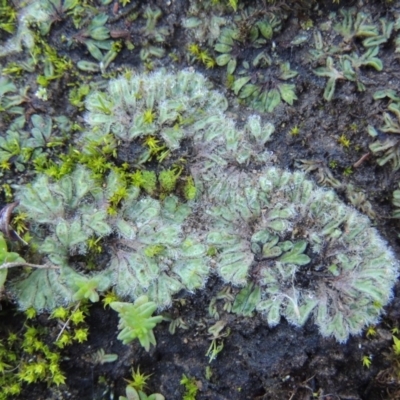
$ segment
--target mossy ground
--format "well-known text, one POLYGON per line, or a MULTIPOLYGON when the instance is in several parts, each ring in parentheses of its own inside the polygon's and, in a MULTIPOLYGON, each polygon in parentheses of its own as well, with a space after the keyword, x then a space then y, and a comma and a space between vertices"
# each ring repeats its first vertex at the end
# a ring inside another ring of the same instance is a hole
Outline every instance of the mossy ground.
MULTIPOLYGON (((333 339, 323 338, 310 320, 303 328, 294 328, 283 321, 271 330, 259 316, 251 318, 238 317, 222 310, 223 301, 217 302, 221 318, 231 330, 230 336, 218 339, 225 347, 210 364, 206 354, 211 342, 208 330, 216 321, 208 314, 208 304, 225 285, 213 278, 208 281, 206 289, 192 294, 182 293, 168 312, 173 319, 181 318, 189 329, 177 328, 173 336, 168 330, 169 322, 163 322, 156 327, 157 346, 148 353, 137 343, 124 347, 117 339, 117 314, 99 304, 92 305, 88 320, 90 336, 87 342, 63 350, 64 359, 61 365, 67 376, 66 385, 48 388, 45 384, 29 385, 20 399, 111 399, 123 394, 132 366, 151 375, 147 393, 160 392, 169 400, 181 399, 184 391, 179 382, 183 374, 196 378, 200 389, 196 399, 274 399, 278 400, 323 399, 400 399, 400 382, 393 371, 393 363, 387 358, 392 346, 392 329, 398 326, 400 315, 400 285, 395 287, 393 300, 376 329, 376 335, 351 337, 346 344, 339 344, 333 339), (120 357, 116 362, 96 365, 88 361, 90 354, 101 348, 120 357), (363 356, 371 356, 371 366, 367 369, 362 363, 363 356), (211 368, 212 376, 207 380, 205 376, 207 367, 211 368)), ((391 199, 400 177, 400 171, 393 172, 390 165, 378 166, 372 154, 356 168, 355 163, 368 153, 372 139, 367 132, 367 125, 380 126, 380 117, 385 104, 372 99, 372 93, 381 88, 400 89, 399 59, 392 42, 381 47, 380 57, 385 67, 380 73, 368 68, 362 69, 366 92, 358 92, 353 82, 338 83, 333 102, 327 102, 322 98, 326 79, 315 76, 303 61, 309 49, 309 42, 295 48, 290 42, 299 30, 302 23, 311 19, 316 26, 330 11, 336 11, 345 6, 354 6, 372 16, 400 8, 399 1, 351 1, 334 4, 329 0, 319 1, 319 11, 295 11, 284 21, 282 31, 273 37, 280 56, 299 72, 296 84, 298 99, 293 106, 281 105, 264 117, 277 128, 269 145, 277 166, 291 170, 297 169, 302 160, 313 160, 321 167, 330 167, 333 176, 342 183, 350 183, 365 193, 376 215, 374 223, 400 259, 399 222, 391 217, 393 210, 391 199), (350 147, 345 147, 338 140, 344 134, 350 141, 350 147), (299 128, 298 134, 293 134, 295 126, 299 128)), ((167 56, 154 63, 169 70, 187 67, 185 59, 186 40, 180 22, 187 9, 187 1, 147 1, 163 11, 163 21, 173 32, 165 44, 168 53, 178 55, 178 62, 167 56)), ((65 98, 68 76, 53 86, 51 103, 45 103, 33 96, 26 106, 26 113, 48 110, 56 115, 59 111, 73 118, 78 114, 75 108, 56 99, 65 98)), ((19 317, 9 303, 2 302, 0 337, 4 337, 10 326, 20 329, 19 317)), ((207 76, 219 90, 225 91, 225 68, 207 69, 195 63, 194 67, 207 76)), ((117 66, 141 67, 137 51, 122 50, 115 62, 117 66)), ((57 48, 64 49, 60 37, 69 30, 68 24, 54 24, 48 42, 57 48)), ((232 106, 229 111, 239 123, 254 112, 237 104, 232 93, 227 91, 232 106)), ((37 321, 50 329, 50 337, 58 335, 59 327, 42 314, 37 321)), ((5 170, 2 183, 31 180, 29 174, 16 177, 5 170)), ((86 56, 80 47, 67 55, 75 61, 86 56)), ((115 18, 111 26, 113 30, 126 29, 123 19, 115 18)), ((132 148, 120 157, 129 157, 132 148)), ((347 201, 344 190, 338 192, 347 201)), ((18 55, 11 60, 18 61, 18 55)))

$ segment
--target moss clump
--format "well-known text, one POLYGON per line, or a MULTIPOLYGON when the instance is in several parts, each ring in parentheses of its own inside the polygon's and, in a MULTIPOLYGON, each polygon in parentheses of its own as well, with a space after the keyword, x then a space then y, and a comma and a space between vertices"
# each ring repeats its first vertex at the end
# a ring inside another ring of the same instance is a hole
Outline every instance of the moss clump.
MULTIPOLYGON (((56 182, 40 174, 31 185, 20 188, 18 195, 20 212, 26 213, 38 250, 58 268, 36 271, 13 286, 21 307, 50 308, 73 299, 98 300, 100 293, 113 286, 117 295, 132 300, 145 295, 160 308, 170 306, 174 294, 184 289, 192 292, 203 287, 210 274, 210 257, 215 258, 217 274, 226 282, 238 286, 255 285, 256 309, 264 315, 271 326, 276 325, 284 315, 290 323, 301 326, 312 315, 322 334, 344 342, 349 335, 359 333, 364 326, 376 323, 384 305, 390 300, 392 287, 397 277, 398 262, 366 218, 343 204, 334 193, 319 189, 301 173, 290 173, 272 167, 265 146, 274 130, 272 124, 262 124, 260 117, 250 116, 240 129, 224 114, 226 99, 220 94, 207 88, 207 83, 201 75, 185 71, 173 75, 161 71, 155 74, 127 76, 109 82, 108 90, 89 93, 86 103, 88 128, 79 140, 83 145, 82 155, 98 154, 92 143, 110 142, 110 135, 115 147, 107 154, 114 159, 121 148, 132 146, 137 149, 123 166, 92 170, 80 165, 56 182), (149 161, 150 155, 147 137, 156 147, 159 139, 171 154, 184 145, 193 156, 186 165, 193 173, 193 178, 180 177, 179 166, 161 170, 158 177, 163 195, 159 201, 140 192, 139 186, 148 191, 156 175, 146 176, 143 170, 128 174, 129 164, 136 165, 149 161), (99 248, 104 260, 95 272, 78 272, 76 266, 89 261, 85 257, 89 240, 97 244, 97 238, 108 238, 100 243, 111 243, 99 248), (185 203, 169 193, 174 190, 178 178, 185 183, 183 193, 190 202, 185 203), (38 283, 42 276, 47 283, 42 288, 38 283), (255 172, 246 172, 250 163, 255 172)), ((238 299, 235 308, 244 311, 238 299)))
POLYGON ((257 175, 232 173, 215 178, 207 200, 214 206, 208 211, 212 228, 207 237, 207 243, 218 250, 216 257, 219 275, 227 282, 244 286, 249 280, 261 287, 261 300, 255 306, 266 318, 270 326, 278 324, 283 315, 293 325, 302 326, 312 314, 323 336, 334 336, 338 341, 345 342, 350 334, 358 334, 366 326, 377 322, 384 306, 391 298, 391 289, 398 275, 398 263, 386 244, 371 226, 367 218, 341 202, 333 192, 319 189, 301 173, 291 173, 274 168, 269 168, 257 175))

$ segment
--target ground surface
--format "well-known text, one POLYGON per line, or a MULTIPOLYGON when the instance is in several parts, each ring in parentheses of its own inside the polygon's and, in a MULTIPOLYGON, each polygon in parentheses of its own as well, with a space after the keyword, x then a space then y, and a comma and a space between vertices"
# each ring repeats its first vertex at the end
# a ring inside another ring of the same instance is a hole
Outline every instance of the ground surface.
MULTIPOLYGON (((217 322, 207 313, 210 300, 225 286, 216 279, 210 279, 205 290, 192 295, 183 292, 169 313, 175 319, 180 317, 188 329, 177 328, 174 335, 168 331, 169 322, 160 323, 155 330, 158 345, 148 353, 137 343, 124 347, 117 339, 117 315, 97 304, 91 306, 89 320, 90 336, 87 342, 64 349, 62 367, 67 374, 66 385, 48 389, 44 383, 28 388, 20 398, 43 399, 111 399, 123 395, 132 366, 140 366, 141 371, 152 375, 146 393, 161 392, 167 400, 182 399, 183 389, 179 382, 183 374, 196 378, 199 388, 197 399, 265 399, 288 400, 313 399, 371 400, 400 398, 400 384, 388 355, 391 351, 392 339, 391 329, 398 326, 400 298, 397 286, 394 290, 394 297, 373 336, 352 337, 344 344, 321 337, 311 320, 302 328, 294 328, 284 321, 272 329, 258 316, 244 318, 223 311, 221 301, 217 302, 221 320, 230 328, 230 335, 219 340, 225 347, 211 363, 206 355, 210 342, 207 330, 217 322), (88 356, 101 347, 105 352, 118 354, 118 361, 97 366, 88 361, 88 356), (363 356, 371 356, 371 365, 368 369, 362 363, 363 356), (206 367, 211 367, 212 377, 205 378, 206 367)), ((366 90, 360 93, 352 81, 338 82, 333 100, 328 102, 322 97, 327 78, 317 76, 311 71, 322 64, 318 61, 307 62, 307 54, 313 45, 312 30, 327 19, 329 13, 351 5, 371 15, 375 22, 381 17, 392 19, 400 9, 400 2, 363 1, 334 4, 328 0, 303 8, 298 4, 287 7, 283 2, 264 7, 272 12, 281 6, 285 11, 282 28, 273 38, 277 54, 298 72, 295 82, 298 99, 292 106, 282 103, 271 113, 261 113, 264 120, 272 122, 276 128, 272 141, 268 145, 278 166, 292 170, 304 166, 301 160, 313 161, 316 168, 309 176, 326 185, 327 169, 341 185, 337 190, 345 202, 350 203, 343 185, 350 183, 365 195, 371 209, 375 213, 374 224, 400 258, 399 228, 397 220, 391 218, 393 207, 391 200, 399 178, 399 172, 394 171, 391 165, 379 166, 372 154, 358 167, 352 166, 364 155, 370 153, 369 146, 374 140, 367 132, 367 125, 381 126, 382 111, 387 107, 387 100, 374 101, 372 94, 382 88, 400 89, 399 55, 395 53, 395 33, 380 48, 379 56, 385 66, 381 73, 370 67, 359 68, 366 90), (290 44, 305 21, 312 21, 307 41, 298 46, 290 44), (343 134, 351 143, 347 148, 338 141, 343 134), (293 127, 299 127, 299 134, 290 133, 293 127), (349 166, 353 173, 345 173, 349 166)), ((160 22, 168 27, 170 33, 165 43, 166 55, 154 61, 154 68, 162 66, 172 70, 191 67, 207 75, 217 89, 224 91, 230 101, 230 112, 239 122, 255 111, 241 104, 225 84, 226 74, 225 66, 207 69, 198 62, 191 62, 186 50, 191 39, 181 25, 182 18, 190 11, 186 1, 148 1, 153 6, 157 6, 164 12, 160 22), (173 61, 169 54, 177 55, 173 61)), ((111 68, 143 68, 137 52, 123 49, 111 68)), ((62 109, 79 119, 79 112, 57 100, 59 93, 64 99, 65 81, 51 87, 53 93, 49 113, 62 109)), ((70 28, 69 23, 55 24, 48 39, 51 44, 66 54, 61 38, 70 28)), ((9 302, 3 303, 2 325, 20 325, 9 302)), ((129 29, 135 43, 135 24, 127 25, 123 18, 114 18, 115 22, 109 24, 110 30, 129 29)), ((69 55, 76 63, 82 55, 84 48, 71 49, 69 55)), ((47 109, 48 105, 33 97, 28 107, 47 109)), ((39 322, 56 332, 57 326, 44 315, 39 322)), ((20 54, 9 55, 9 60, 18 60, 20 54)), ((112 15, 113 5, 103 8, 112 15)), ((333 31, 325 35, 334 41, 333 31)), ((4 179, 16 179, 11 175, 5 174, 4 179)), ((360 49, 360 43, 356 41, 353 45, 360 49)))

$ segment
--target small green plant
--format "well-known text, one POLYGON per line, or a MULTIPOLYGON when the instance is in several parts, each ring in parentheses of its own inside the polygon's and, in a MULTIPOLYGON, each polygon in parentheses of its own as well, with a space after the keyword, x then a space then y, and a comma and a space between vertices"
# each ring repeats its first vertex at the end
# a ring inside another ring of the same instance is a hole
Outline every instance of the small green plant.
POLYGON ((127 344, 137 338, 144 349, 149 352, 151 345, 156 345, 156 340, 152 329, 160 322, 163 320, 163 316, 151 316, 157 308, 157 304, 151 301, 149 301, 147 296, 143 295, 135 300, 133 304, 132 303, 114 302, 110 303, 111 308, 118 312, 120 318, 119 327, 121 330, 117 338, 125 344, 127 344))
POLYGON ((342 173, 343 173, 343 176, 348 177, 352 175, 354 171, 353 170, 351 166, 346 166, 348 167, 345 167, 342 173))
POLYGON ((23 114, 24 110, 20 105, 28 100, 26 93, 28 89, 28 87, 18 90, 14 83, 9 78, 4 76, 0 76, 0 112, 6 112, 6 113, 19 115, 23 114))
POLYGON ((185 391, 182 398, 184 400, 195 400, 199 389, 198 388, 197 382, 195 378, 187 376, 188 375, 183 374, 180 384, 184 386, 185 391))
POLYGON ((29 162, 35 163, 43 157, 45 152, 51 153, 52 149, 63 145, 65 139, 71 128, 66 117, 62 116, 51 118, 45 115, 33 114, 29 123, 31 124, 30 132, 24 129, 26 124, 25 117, 19 117, 15 119, 9 127, 4 136, 0 138, 0 161, 5 168, 6 163, 13 164, 18 171, 23 171, 29 162))
POLYGON ((337 168, 338 164, 338 161, 336 160, 330 160, 329 163, 329 168, 333 169, 337 168))
MULTIPOLYGON (((60 346, 58 340, 53 343, 49 342, 48 329, 38 323, 32 309, 28 309, 25 313, 27 317, 26 321, 21 329, 17 332, 10 330, 0 342, 0 382, 1 388, 0 399, 3 400, 16 398, 26 386, 40 382, 45 383, 50 386, 58 386, 64 384, 66 379, 65 375, 60 366, 61 360, 60 348, 70 344, 74 341, 79 341, 79 339, 73 337, 73 333, 63 336, 63 346, 60 346)), ((74 328, 76 332, 87 330, 82 325, 78 328, 74 328)), ((68 314, 75 312, 78 309, 74 308, 74 310, 64 310, 68 314)))
POLYGON ((116 361, 118 359, 118 355, 113 353, 107 354, 103 348, 100 348, 99 350, 92 354, 90 358, 92 363, 96 365, 103 365, 104 363, 108 363, 116 361))
POLYGON ((137 390, 138 391, 143 391, 147 385, 147 383, 152 374, 147 375, 143 374, 140 372, 140 368, 138 367, 136 371, 132 367, 132 380, 125 380, 128 382, 129 386, 137 390))
POLYGON ((172 192, 175 188, 177 183, 177 181, 183 169, 179 168, 172 168, 170 169, 161 171, 158 176, 158 179, 160 183, 161 190, 164 194, 168 194, 172 192))
POLYGON ((112 43, 110 39, 110 31, 105 25, 109 17, 104 13, 100 13, 91 20, 86 27, 77 33, 72 39, 76 42, 85 44, 90 54, 98 61, 102 61, 104 56, 102 50, 110 50, 112 43))
POLYGON ((192 177, 188 177, 184 185, 183 191, 185 199, 189 201, 195 199, 197 194, 197 189, 195 185, 194 181, 192 177))
POLYGON ((89 94, 90 88, 91 87, 87 84, 79 84, 79 86, 75 87, 72 88, 69 93, 69 100, 71 104, 81 110, 82 109, 84 108, 84 101, 85 97, 89 94))
POLYGON ((18 14, 16 10, 12 6, 12 2, 10 2, 6 0, 0 0, 0 29, 10 34, 14 33, 16 25, 17 17, 18 14))
POLYGON ((324 99, 330 101, 333 99, 337 82, 347 80, 355 83, 358 91, 363 91, 366 89, 363 79, 361 68, 366 67, 371 67, 378 71, 382 71, 383 67, 382 61, 378 58, 379 46, 384 43, 390 38, 393 27, 393 22, 389 22, 385 18, 380 19, 381 25, 381 32, 380 34, 378 26, 373 23, 370 16, 362 12, 356 13, 355 8, 349 9, 340 9, 343 20, 334 27, 336 31, 342 38, 342 43, 324 43, 321 32, 315 30, 314 35, 315 47, 310 52, 310 58, 315 61, 325 62, 325 66, 319 67, 313 71, 316 75, 328 78, 324 92, 324 99), (361 39, 364 49, 349 44, 361 39))
POLYGON ((207 50, 201 49, 199 45, 195 43, 193 43, 188 45, 188 51, 191 56, 191 58, 199 62, 200 62, 206 66, 206 68, 214 68, 216 64, 216 62, 212 56, 211 56, 207 50))
POLYGON ((147 395, 143 392, 139 390, 139 391, 132 387, 128 385, 126 388, 126 396, 121 396, 120 395, 119 400, 165 400, 164 396, 158 393, 147 395))
POLYGON ((364 355, 362 358, 362 365, 367 368, 370 368, 372 362, 371 357, 372 356, 364 355))
POLYGON ((343 134, 339 137, 338 142, 343 148, 349 148, 351 143, 350 139, 347 138, 345 134, 343 134))
MULTIPOLYGON (((384 165, 389 162, 391 163, 394 171, 398 170, 400 167, 400 155, 399 140, 397 136, 400 132, 400 98, 394 90, 390 89, 386 90, 381 90, 374 93, 373 98, 376 100, 388 98, 389 102, 387 109, 388 112, 384 112, 382 116, 383 125, 379 127, 380 131, 390 134, 392 136, 384 140, 379 139, 372 143, 369 147, 373 154, 378 156, 377 161, 378 165, 384 165)), ((378 131, 370 124, 367 129, 369 134, 374 138, 378 138, 379 136, 378 131)))
POLYGON ((112 302, 116 302, 120 300, 113 290, 112 290, 105 293, 103 298, 102 301, 104 308, 109 307, 112 302))
POLYGON ((211 335, 210 339, 211 343, 205 355, 209 358, 209 363, 215 360, 220 352, 224 349, 224 343, 223 339, 230 335, 230 330, 229 326, 224 332, 226 325, 226 321, 220 320, 213 325, 208 329, 208 333, 211 335))
POLYGON ((26 264, 25 260, 17 253, 8 251, 6 241, 1 232, 0 235, 0 293, 2 292, 7 276, 9 266, 13 266, 15 264, 26 264))
POLYGON ((393 343, 392 348, 395 355, 398 356, 400 355, 400 339, 393 335, 392 337, 393 341, 393 343))
POLYGON ((295 85, 290 83, 285 82, 297 76, 297 72, 290 69, 290 65, 287 61, 277 65, 273 64, 272 59, 266 58, 265 63, 267 67, 266 71, 261 70, 253 75, 247 74, 235 80, 232 86, 232 90, 240 99, 244 99, 247 103, 257 110, 264 112, 271 112, 283 101, 290 105, 297 99, 295 91, 295 85))
POLYGON ((317 76, 327 77, 328 78, 324 92, 324 99, 327 101, 331 101, 334 95, 336 86, 336 82, 343 79, 354 80, 354 72, 349 62, 344 62, 344 61, 340 64, 341 70, 338 70, 334 65, 333 58, 329 56, 326 60, 326 66, 317 68, 314 72, 317 76))
POLYGON ((373 337, 377 335, 377 331, 375 326, 372 325, 368 327, 366 333, 366 337, 373 337))
POLYGON ((261 299, 261 291, 259 286, 254 287, 254 283, 250 283, 242 289, 240 291, 236 296, 235 300, 232 307, 232 312, 236 313, 236 314, 244 316, 249 317, 253 316, 253 312, 254 312, 257 305, 261 299))
POLYGON ((298 125, 295 125, 295 126, 291 128, 289 132, 291 136, 298 136, 300 132, 300 127, 299 129, 298 125))

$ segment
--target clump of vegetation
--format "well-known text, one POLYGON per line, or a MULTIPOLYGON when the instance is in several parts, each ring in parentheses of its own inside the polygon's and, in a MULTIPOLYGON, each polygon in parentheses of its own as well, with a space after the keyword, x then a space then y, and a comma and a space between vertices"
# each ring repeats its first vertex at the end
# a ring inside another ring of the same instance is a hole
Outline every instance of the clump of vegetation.
POLYGON ((13 284, 13 290, 19 299, 21 308, 53 309, 56 305, 74 300, 89 299, 94 302, 99 301, 99 295, 113 285, 117 294, 136 298, 145 290, 159 306, 169 305, 173 294, 185 287, 191 291, 203 286, 209 270, 206 246, 202 244, 192 235, 182 235, 182 224, 191 212, 190 206, 179 203, 177 196, 166 196, 162 202, 146 197, 139 198, 139 189, 133 185, 126 188, 117 173, 112 172, 107 175, 105 191, 101 189, 101 184, 91 177, 90 171, 80 166, 72 173, 55 182, 41 174, 30 186, 22 188, 18 195, 20 211, 26 213, 37 250, 48 257, 55 268, 38 270, 13 284), (100 254, 105 249, 96 247, 99 239, 110 235, 113 230, 119 235, 107 264, 99 271, 89 273, 89 263, 86 264, 87 274, 75 272, 73 258, 96 248, 100 254), (47 285, 40 285, 40 279, 44 279, 47 285), (47 231, 40 229, 45 224, 47 231), (169 266, 166 271, 166 262, 169 266))
POLYGON ((60 366, 62 359, 60 350, 74 343, 82 343, 86 341, 88 336, 88 329, 85 323, 85 319, 87 312, 87 307, 78 303, 75 307, 68 308, 60 307, 54 310, 50 317, 56 319, 64 325, 54 342, 49 341, 49 329, 38 323, 35 310, 31 308, 25 311, 26 320, 23 326, 18 332, 10 329, 6 338, 0 341, 0 381, 2 389, 0 395, 1 400, 14 398, 22 392, 26 385, 42 382, 50 386, 65 384, 66 377, 60 366), (67 323, 69 326, 68 330, 64 329, 67 323))
POLYGON ((283 100, 291 106, 297 98, 295 91, 295 85, 290 83, 284 83, 297 75, 297 72, 290 69, 290 63, 281 63, 278 68, 272 65, 272 59, 265 57, 263 63, 270 68, 265 70, 261 70, 253 74, 245 74, 233 82, 232 89, 239 98, 244 100, 257 110, 264 112, 272 112, 283 100))
MULTIPOLYGON (((389 162, 391 163, 394 171, 398 170, 400 167, 400 157, 399 140, 396 136, 396 134, 400 134, 400 98, 393 89, 376 91, 373 96, 375 100, 389 98, 389 103, 387 108, 388 112, 383 113, 382 117, 384 124, 378 128, 382 132, 390 134, 390 137, 377 140, 370 145, 370 149, 374 155, 378 155, 377 164, 382 166, 389 162)), ((370 124, 368 127, 368 133, 375 138, 381 137, 376 129, 370 124)))
POLYGON ((319 76, 328 78, 324 92, 324 99, 330 101, 333 99, 337 82, 345 80, 355 82, 356 86, 359 91, 365 91, 365 85, 363 81, 362 68, 371 67, 378 71, 382 71, 383 67, 383 63, 378 57, 380 45, 385 43, 389 40, 394 24, 383 18, 380 20, 381 30, 377 24, 372 22, 371 15, 351 9, 341 9, 340 12, 343 17, 342 21, 336 24, 334 28, 341 38, 341 43, 338 43, 330 37, 325 39, 320 30, 314 30, 314 48, 310 52, 310 59, 326 65, 315 69, 314 73, 319 76), (348 44, 357 43, 360 41, 364 49, 354 50, 354 46, 348 44))
MULTIPOLYGON (((216 297, 224 301, 224 309, 249 318, 258 310, 273 327, 284 316, 292 325, 301 326, 312 316, 322 334, 342 342, 368 324, 376 323, 391 295, 391 288, 397 276, 397 261, 366 219, 342 204, 332 192, 319 190, 301 174, 291 174, 271 167, 271 159, 266 146, 275 128, 254 114, 238 124, 225 113, 228 101, 199 74, 184 70, 175 74, 161 70, 151 74, 141 74, 120 68, 117 72, 105 73, 124 46, 131 51, 130 35, 135 38, 137 60, 149 70, 166 54, 166 40, 174 31, 161 9, 121 1, 112 18, 88 2, 48 0, 27 4, 17 11, 4 0, 0 0, 0 28, 6 36, 16 33, 0 50, 0 55, 25 49, 24 59, 2 67, 0 81, 0 124, 5 132, 0 139, 0 167, 6 179, 15 171, 25 171, 30 183, 17 187, 5 179, 2 185, 6 199, 11 199, 11 186, 16 189, 21 219, 14 218, 13 227, 31 237, 23 251, 17 243, 9 244, 8 221, 3 222, 4 237, 0 236, 0 290, 5 299, 12 296, 31 319, 37 311, 51 310, 51 317, 63 328, 52 349, 41 330, 27 321, 18 340, 12 332, 0 344, 1 387, 6 397, 18 396, 24 383, 64 384, 65 377, 60 368, 58 350, 87 340, 89 332, 84 324, 86 313, 83 308, 86 301, 97 302, 106 291, 103 302, 120 313, 120 338, 125 344, 137 338, 146 350, 156 343, 153 330, 162 318, 153 312, 170 306, 177 292, 201 289, 213 271, 227 283, 228 290, 216 297), (55 117, 50 100, 70 87, 68 107, 74 106, 73 118, 55 117), (61 54, 75 47, 85 51, 93 61, 79 60, 77 64, 85 77, 79 77, 71 60, 61 54), (68 27, 65 35, 50 46, 47 36, 59 22, 68 27), (112 25, 123 17, 122 31, 112 30, 112 25), (86 108, 85 121, 78 115, 86 108)), ((241 102, 263 112, 273 112, 280 103, 294 104, 298 94, 294 63, 283 62, 278 54, 288 48, 282 39, 273 41, 285 16, 278 3, 276 16, 266 4, 260 9, 235 0, 191 2, 188 6, 193 17, 185 19, 190 45, 182 54, 207 68, 221 68, 229 87, 241 102)), ((363 12, 343 9, 332 40, 322 30, 314 29, 315 47, 310 55, 315 74, 327 79, 324 97, 327 101, 334 99, 340 81, 351 81, 359 91, 368 85, 363 75, 368 68, 381 72, 380 49, 400 26, 385 19, 376 22, 363 12)), ((389 162, 398 170, 397 139, 382 134, 399 133, 399 97, 391 90, 374 95, 375 99, 390 98, 381 129, 367 129, 377 139, 370 147, 381 166, 389 162)), ((137 369, 123 399, 164 399, 160 394, 145 395, 146 377, 137 369)), ((222 349, 222 323, 209 329, 213 337, 208 353, 211 362, 222 349)), ((309 163, 307 168, 317 170, 322 184, 345 188, 324 166, 309 163)), ((345 189, 351 203, 373 217, 365 197, 353 187, 345 189)), ((195 380, 184 375, 185 398, 194 399, 198 390, 195 380)), ((101 363, 116 360, 116 355, 99 351, 93 362, 101 363)), ((345 149, 350 147, 350 139, 342 134, 338 143, 345 149)), ((186 326, 182 319, 176 318, 170 330, 186 326)), ((353 168, 338 166, 343 175, 351 175, 353 168)), ((299 24, 307 31, 313 24, 307 19, 299 24)), ((297 124, 289 130, 292 136, 300 134, 297 124)), ((369 368, 371 358, 366 354, 361 361, 369 368)), ((400 195, 395 191, 393 203, 398 208, 400 195)), ((394 352, 397 356, 398 339, 394 338, 394 352)))
POLYGON ((30 125, 30 129, 24 129, 26 122, 24 116, 19 117, 14 120, 9 127, 4 136, 0 138, 0 164, 3 169, 10 169, 13 164, 18 171, 24 171, 29 162, 35 163, 51 152, 51 150, 64 144, 67 134, 71 132, 71 126, 68 120, 65 116, 61 116, 54 118, 35 114, 31 116, 30 125))
POLYGON ((126 388, 126 396, 121 396, 120 395, 119 400, 165 400, 164 396, 158 393, 150 394, 152 395, 147 395, 143 392, 139 390, 139 391, 132 387, 128 385, 126 388))
POLYGON ((182 398, 184 400, 195 400, 199 389, 198 388, 195 378, 189 377, 184 374, 183 375, 180 384, 184 386, 185 390, 185 391, 182 398))
POLYGON ((214 205, 208 212, 212 219, 212 227, 206 242, 217 249, 216 257, 219 274, 225 282, 241 286, 246 285, 249 279, 261 288, 261 298, 257 289, 242 290, 234 308, 241 314, 250 314, 254 308, 265 316, 270 326, 278 324, 283 314, 291 324, 302 326, 312 314, 323 336, 333 336, 340 342, 346 341, 349 335, 359 333, 364 327, 377 321, 384 305, 390 300, 390 289, 397 276, 397 262, 382 240, 370 226, 369 220, 342 204, 333 192, 320 191, 301 173, 292 174, 268 167, 261 176, 229 175, 214 177, 215 188, 207 200, 214 205), (302 282, 303 274, 313 276, 313 283, 305 288, 295 282, 302 282), (324 270, 323 279, 318 279, 320 272, 324 270))
POLYGON ((121 331, 117 337, 125 344, 127 344, 137 338, 144 349, 149 352, 151 345, 156 345, 156 341, 153 330, 156 325, 163 320, 163 316, 151 316, 157 308, 157 304, 148 300, 147 296, 138 297, 132 305, 132 303, 112 302, 109 306, 118 312, 120 318, 119 327, 121 331))
POLYGON ((1 0, 0 3, 0 8, 1 12, 0 19, 0 29, 10 34, 14 33, 15 32, 17 17, 17 12, 7 0, 1 0))

